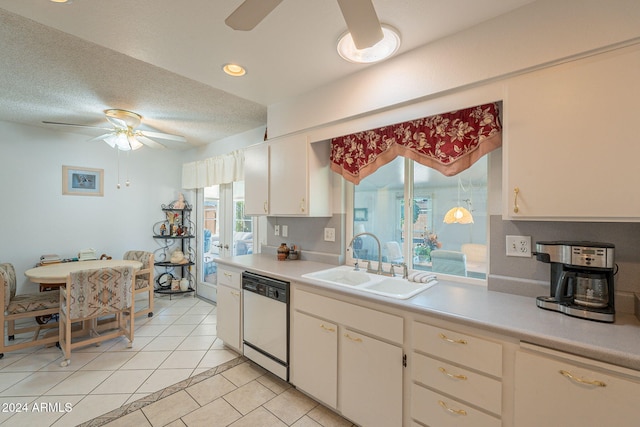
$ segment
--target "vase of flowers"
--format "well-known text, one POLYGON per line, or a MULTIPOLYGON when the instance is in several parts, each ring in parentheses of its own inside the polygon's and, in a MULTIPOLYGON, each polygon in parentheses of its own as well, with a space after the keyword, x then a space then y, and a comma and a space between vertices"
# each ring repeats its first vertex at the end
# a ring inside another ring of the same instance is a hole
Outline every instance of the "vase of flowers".
POLYGON ((417 245, 415 249, 415 252, 419 262, 430 261, 431 257, 431 252, 436 249, 440 249, 442 247, 442 243, 438 241, 438 237, 437 234, 426 231, 424 235, 423 242, 417 245))

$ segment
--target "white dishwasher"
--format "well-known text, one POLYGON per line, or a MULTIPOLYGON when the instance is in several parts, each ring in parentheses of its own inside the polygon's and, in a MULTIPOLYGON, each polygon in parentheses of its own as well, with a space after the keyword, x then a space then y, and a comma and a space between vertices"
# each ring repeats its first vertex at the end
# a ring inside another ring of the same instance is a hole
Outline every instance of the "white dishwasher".
POLYGON ((289 368, 289 282, 279 280, 245 271, 242 275, 243 301, 243 352, 244 356, 288 382, 289 368))

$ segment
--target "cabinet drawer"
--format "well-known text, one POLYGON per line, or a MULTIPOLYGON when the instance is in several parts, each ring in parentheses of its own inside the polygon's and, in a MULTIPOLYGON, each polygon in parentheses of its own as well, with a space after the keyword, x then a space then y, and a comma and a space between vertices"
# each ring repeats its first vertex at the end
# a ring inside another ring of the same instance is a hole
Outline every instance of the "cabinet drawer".
POLYGON ((401 345, 403 344, 403 318, 398 316, 386 313, 318 295, 296 289, 293 299, 294 309, 302 311, 323 318, 330 316, 330 320, 338 324, 344 325, 359 331, 376 336, 401 345))
POLYGON ((615 372, 581 363, 573 363, 566 359, 558 359, 541 354, 518 351, 516 355, 515 384, 515 424, 519 427, 530 427, 540 425, 540 420, 563 419, 562 425, 567 427, 590 426, 605 426, 628 427, 639 425, 640 415, 639 394, 640 396, 640 379, 636 377, 621 376, 615 372))
POLYGON ((502 390, 502 385, 500 381, 485 376, 481 374, 457 367, 428 357, 417 353, 413 353, 413 379, 428 386, 485 409, 496 414, 501 414, 502 390))
POLYGON ((430 390, 412 383, 412 393, 411 412, 412 418, 431 427, 501 427, 501 420, 462 404, 453 399, 448 398, 430 390))
POLYGON ((218 267, 218 274, 217 278, 218 284, 221 284, 229 286, 235 289, 241 289, 241 272, 239 271, 232 270, 218 267))
POLYGON ((468 335, 418 322, 413 322, 414 349, 439 358, 474 369, 478 370, 497 377, 502 377, 502 348, 501 344, 468 335))

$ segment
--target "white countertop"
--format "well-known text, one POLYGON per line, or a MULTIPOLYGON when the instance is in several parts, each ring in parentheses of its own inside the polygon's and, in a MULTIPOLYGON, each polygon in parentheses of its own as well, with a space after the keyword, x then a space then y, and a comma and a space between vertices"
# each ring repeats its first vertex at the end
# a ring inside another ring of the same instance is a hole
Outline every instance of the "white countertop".
POLYGON ((334 286, 300 277, 304 274, 329 268, 336 265, 307 261, 277 261, 275 255, 258 254, 216 259, 220 264, 248 270, 282 279, 311 285, 371 301, 480 328, 528 342, 633 369, 640 370, 640 322, 634 315, 617 313, 615 323, 604 323, 575 318, 559 313, 538 308, 534 298, 490 291, 483 287, 439 280, 438 284, 410 299, 401 300, 379 296, 338 286, 334 286))

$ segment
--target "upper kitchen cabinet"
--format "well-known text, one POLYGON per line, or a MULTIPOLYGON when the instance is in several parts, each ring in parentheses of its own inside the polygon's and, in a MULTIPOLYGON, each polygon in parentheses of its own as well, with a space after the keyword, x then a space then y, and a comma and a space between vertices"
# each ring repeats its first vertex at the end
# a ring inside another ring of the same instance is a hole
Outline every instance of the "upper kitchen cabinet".
POLYGON ((270 142, 269 205, 269 216, 296 216, 327 217, 332 215, 332 207, 330 166, 330 141, 323 141, 311 143, 305 135, 300 135, 278 139, 270 142))
POLYGON ((246 149, 244 153, 245 206, 245 215, 265 215, 269 214, 269 147, 267 143, 263 143, 246 149))
POLYGON ((640 67, 640 47, 636 45, 547 68, 509 80, 504 108, 505 139, 503 149, 503 219, 602 221, 640 221, 640 196, 636 180, 632 179, 640 159, 640 147, 636 126, 640 96, 640 85, 637 80, 640 67))

